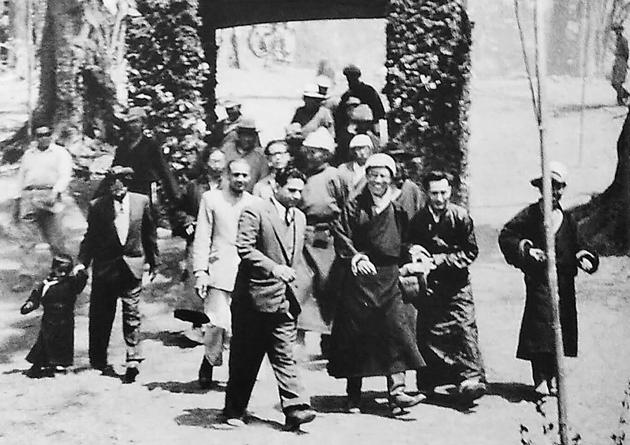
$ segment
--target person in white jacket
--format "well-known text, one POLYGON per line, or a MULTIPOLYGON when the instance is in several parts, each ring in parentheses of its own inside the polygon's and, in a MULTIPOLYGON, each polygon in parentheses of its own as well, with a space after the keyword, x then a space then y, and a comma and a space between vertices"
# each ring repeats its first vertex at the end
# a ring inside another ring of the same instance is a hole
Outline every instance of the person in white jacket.
POLYGON ((195 288, 198 296, 204 300, 204 310, 210 321, 206 326, 204 337, 205 352, 199 372, 199 383, 202 388, 210 388, 213 384, 213 367, 223 365, 223 352, 231 334, 231 316, 230 309, 231 297, 240 260, 235 245, 239 217, 243 208, 255 198, 246 191, 250 178, 250 166, 245 159, 236 159, 227 164, 227 187, 204 192, 201 199, 193 244, 193 268, 196 281, 195 288))

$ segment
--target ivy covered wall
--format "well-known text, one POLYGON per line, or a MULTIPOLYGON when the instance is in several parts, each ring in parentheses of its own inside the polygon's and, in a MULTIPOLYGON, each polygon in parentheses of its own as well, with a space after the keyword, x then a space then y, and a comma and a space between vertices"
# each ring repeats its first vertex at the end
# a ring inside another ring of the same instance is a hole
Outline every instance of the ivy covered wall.
POLYGON ((391 110, 389 117, 390 133, 395 141, 418 158, 422 170, 414 172, 419 176, 423 172, 434 169, 446 170, 456 177, 455 199, 466 206, 468 199, 467 172, 468 111, 469 107, 468 84, 470 76, 470 62, 471 28, 463 0, 390 0, 387 16, 387 74, 384 92, 389 99, 391 110))
POLYGON ((127 36, 127 58, 129 65, 129 106, 145 106, 149 116, 148 128, 172 161, 186 166, 188 161, 202 144, 205 133, 205 99, 202 93, 205 86, 209 70, 201 44, 199 33, 201 22, 198 12, 198 0, 136 0, 139 16, 130 18, 127 36))

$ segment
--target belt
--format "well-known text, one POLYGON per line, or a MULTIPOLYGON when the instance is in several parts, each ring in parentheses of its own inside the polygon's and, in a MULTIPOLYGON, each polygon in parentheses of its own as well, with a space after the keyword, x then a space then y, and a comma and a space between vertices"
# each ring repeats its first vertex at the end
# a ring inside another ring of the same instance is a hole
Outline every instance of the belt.
POLYGON ((51 185, 29 185, 23 188, 24 191, 43 190, 52 190, 54 187, 51 185))

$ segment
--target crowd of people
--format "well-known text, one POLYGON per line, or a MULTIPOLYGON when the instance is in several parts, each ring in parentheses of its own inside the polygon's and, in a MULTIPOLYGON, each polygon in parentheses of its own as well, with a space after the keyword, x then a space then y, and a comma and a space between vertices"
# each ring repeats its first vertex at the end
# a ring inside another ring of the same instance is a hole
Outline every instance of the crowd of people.
MULTIPOLYGON (((444 171, 426 171, 420 187, 407 177, 401 150, 380 140, 378 120, 384 117, 384 108, 374 88, 360 81, 361 71, 351 64, 344 71, 349 87, 337 105, 327 96, 328 82, 320 77, 304 91, 304 105, 297 109, 286 129, 286 139, 272 140, 262 149, 255 120, 241 114, 238 102, 227 103, 220 142, 201 152, 188 173, 189 180, 181 192, 177 192, 163 161, 149 162, 159 150, 141 131, 145 112, 135 107, 128 111, 129 132, 90 207, 76 266, 56 233, 57 205, 69 179, 65 150, 50 142, 50 129, 38 129, 40 144, 26 153, 21 170, 21 208, 32 212, 55 256, 50 276, 37 286, 21 310, 27 314, 41 303, 44 308, 40 337, 27 358, 32 376, 51 375, 72 364, 74 301, 87 282, 87 268, 92 268, 89 320, 89 365, 107 375, 114 372, 107 353, 118 298, 122 303, 123 334, 127 349, 125 383, 135 382, 143 356, 140 346, 140 300, 143 272, 154 275, 158 261, 155 201, 155 182, 172 191, 172 233, 187 240, 182 265, 185 286, 175 309, 175 317, 190 325, 190 336, 205 346, 197 378, 202 389, 216 388, 213 369, 223 364, 225 351, 229 350, 229 370, 224 409, 225 422, 241 426, 262 361, 266 355, 275 374, 287 428, 293 429, 316 418, 302 387, 295 354, 308 332, 319 333, 329 375, 347 380, 346 412, 360 413, 363 377, 385 376, 390 412, 397 416, 443 387, 459 402, 471 403, 485 394, 487 382, 478 337, 469 267, 479 254, 473 222, 467 210, 451 201, 453 177, 444 171), (415 371, 418 392, 407 389, 405 372, 415 371), (36 159, 58 157, 57 174, 36 159)), ((527 299, 517 357, 531 361, 536 390, 554 390, 552 313, 544 270, 545 259, 541 204, 536 202, 515 217, 502 231, 499 242, 508 263, 523 270, 527 287, 527 299)), ((577 355, 577 321, 573 280, 578 267, 592 274, 597 268, 597 256, 579 244, 574 223, 558 204, 566 183, 565 167, 554 165, 554 228, 556 232, 562 327, 567 355, 577 355)), ((540 189, 540 177, 531 182, 540 189)))

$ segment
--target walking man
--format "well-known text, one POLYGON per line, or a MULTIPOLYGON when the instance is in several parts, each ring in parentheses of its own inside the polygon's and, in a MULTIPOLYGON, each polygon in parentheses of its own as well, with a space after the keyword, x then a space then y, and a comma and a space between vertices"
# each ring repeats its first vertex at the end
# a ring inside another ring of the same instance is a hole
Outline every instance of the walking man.
POLYGON ((304 396, 297 370, 294 354, 297 332, 297 317, 300 312, 300 300, 303 288, 311 279, 302 254, 306 222, 304 214, 295 207, 300 200, 305 181, 304 175, 296 169, 288 169, 276 175, 276 186, 274 195, 270 200, 257 199, 242 212, 239 222, 236 246, 241 260, 237 275, 232 306, 233 333, 229 363, 229 379, 227 387, 224 413, 227 423, 234 426, 242 424, 262 359, 267 354, 276 377, 287 429, 295 429, 315 418, 315 413, 304 396))
POLYGON ((450 202, 452 177, 444 172, 432 171, 422 181, 429 202, 421 209, 410 222, 409 234, 410 252, 412 257, 422 254, 430 255, 432 269, 427 278, 428 296, 420 301, 418 307, 417 330, 418 347, 427 365, 417 373, 418 388, 430 394, 439 385, 456 385, 456 393, 466 401, 471 401, 486 393, 485 374, 478 344, 478 334, 473 297, 468 268, 479 254, 474 232, 473 222, 467 210, 450 202))
POLYGON ((80 264, 75 267, 75 272, 91 266, 93 274, 89 313, 89 357, 91 366, 107 374, 114 372, 107 360, 107 351, 118 298, 122 301, 122 316, 124 340, 127 346, 126 359, 127 366, 123 383, 133 383, 138 373, 138 367, 143 358, 140 349, 140 327, 141 321, 138 307, 142 286, 143 264, 148 263, 150 276, 154 276, 158 252, 155 227, 148 196, 126 191, 133 176, 133 169, 114 165, 106 174, 107 194, 96 199, 88 211, 87 223, 88 227, 80 246, 79 257, 80 264))
MULTIPOLYGON (((545 233, 543 222, 542 199, 525 208, 504 226, 499 237, 499 244, 507 263, 518 268, 525 274, 526 298, 517 351, 517 358, 530 361, 535 389, 539 394, 546 395, 556 393, 556 373, 555 350, 553 324, 553 310, 546 272, 545 233)), ((576 299, 574 279, 579 268, 590 274, 596 272, 599 262, 597 254, 584 249, 578 241, 576 223, 570 214, 564 212, 560 204, 560 200, 566 186, 566 168, 558 162, 550 162, 552 182, 552 228, 555 233, 556 266, 558 281, 559 305, 564 355, 570 357, 577 357, 578 333, 576 299)), ((530 182, 542 192, 542 178, 535 178, 530 182)))
MULTIPOLYGON (((16 203, 16 218, 19 223, 34 224, 38 229, 42 237, 48 245, 53 256, 66 253, 65 238, 63 231, 61 213, 63 209, 62 196, 66 191, 72 177, 73 162, 71 156, 66 149, 52 142, 52 130, 47 127, 38 127, 35 132, 37 139, 37 146, 27 150, 22 159, 18 175, 20 193, 16 203)), ((21 281, 13 290, 18 291, 29 289, 33 285, 31 276, 23 276, 21 281)))
POLYGON ((223 352, 231 335, 231 315, 230 310, 231 296, 240 259, 236 249, 236 237, 239 217, 244 207, 251 203, 254 197, 245 190, 250 180, 250 166, 244 159, 237 159, 230 162, 227 167, 227 186, 203 193, 200 204, 192 249, 193 267, 196 282, 195 287, 196 293, 204 302, 204 311, 210 321, 206 325, 204 335, 205 353, 198 373, 199 383, 202 388, 210 388, 213 383, 213 367, 223 365, 223 352))
POLYGON ((239 121, 236 131, 236 138, 225 140, 220 149, 225 153, 227 162, 241 158, 246 160, 250 167, 250 182, 247 187, 247 191, 251 193, 255 184, 263 178, 267 176, 269 171, 268 162, 260 146, 257 127, 254 119, 242 117, 239 121))

